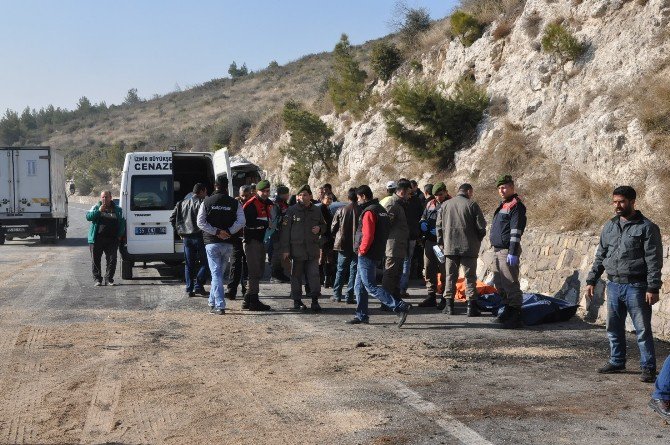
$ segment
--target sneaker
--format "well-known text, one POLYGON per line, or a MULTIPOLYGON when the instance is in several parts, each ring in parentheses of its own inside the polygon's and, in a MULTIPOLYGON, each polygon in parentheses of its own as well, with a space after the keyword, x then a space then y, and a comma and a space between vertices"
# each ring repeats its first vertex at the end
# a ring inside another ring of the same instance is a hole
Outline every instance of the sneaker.
POLYGON ((111 279, 106 279, 107 285, 112 286, 116 286, 116 284, 113 279, 109 278, 111 279))
POLYGON ((195 293, 191 291, 186 291, 185 293, 185 297, 190 298, 191 298, 195 297, 195 293))
POLYGON ((214 306, 209 306, 209 312, 212 313, 214 312, 215 308, 214 306))
POLYGON ((217 309, 213 308, 210 310, 210 314, 215 315, 225 315, 225 310, 223 309, 217 309))
POLYGON ((294 299, 294 304, 293 309, 301 311, 305 311, 307 310, 307 306, 303 303, 301 299, 296 299, 295 301, 294 299))
POLYGON ((96 287, 103 286, 103 284, 101 280, 100 281, 96 280, 94 283, 95 288, 96 287))
POLYGON ((656 399, 652 398, 648 404, 649 407, 666 421, 670 422, 670 400, 656 399))
POLYGON ((365 324, 369 324, 369 320, 367 319, 362 320, 356 317, 346 321, 345 323, 350 325, 365 324))
POLYGON ((398 314, 399 319, 398 320, 397 327, 399 328, 403 326, 407 318, 407 316, 412 307, 410 304, 405 304, 405 305, 398 314))
POLYGON ((654 383, 656 379, 656 374, 657 374, 655 369, 643 368, 640 377, 640 381, 646 383, 654 383))
POLYGON ((598 369, 597 370, 598 373, 605 374, 609 374, 614 373, 625 370, 625 365, 614 365, 608 362, 606 365, 598 369))
POLYGON ((436 307, 437 305, 436 299, 436 295, 434 294, 429 294, 425 299, 418 304, 418 307, 436 307))

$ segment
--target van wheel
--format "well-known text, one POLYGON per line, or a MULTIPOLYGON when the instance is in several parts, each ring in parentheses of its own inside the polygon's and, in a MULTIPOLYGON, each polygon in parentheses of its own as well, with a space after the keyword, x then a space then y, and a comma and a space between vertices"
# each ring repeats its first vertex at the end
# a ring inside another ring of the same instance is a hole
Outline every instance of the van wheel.
POLYGON ((43 244, 55 244, 56 242, 56 238, 54 237, 49 236, 45 235, 40 235, 39 237, 40 239, 40 243, 43 244))
POLYGON ((121 273, 122 279, 127 280, 131 280, 133 277, 133 271, 132 269, 134 265, 134 263, 130 261, 122 260, 122 264, 121 273))
POLYGON ((0 235, 0 245, 6 244, 5 243, 5 235, 3 234, 4 235, 0 235))
POLYGON ((183 260, 164 260, 163 263, 168 266, 175 267, 180 266, 183 262, 183 260))

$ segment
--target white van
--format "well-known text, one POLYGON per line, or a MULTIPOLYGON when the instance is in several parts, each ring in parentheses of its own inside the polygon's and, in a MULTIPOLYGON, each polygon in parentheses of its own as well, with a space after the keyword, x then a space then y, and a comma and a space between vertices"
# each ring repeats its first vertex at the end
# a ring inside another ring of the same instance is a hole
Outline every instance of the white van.
MULTIPOLYGON (((120 205, 126 219, 126 238, 120 247, 122 259, 122 279, 132 279, 134 263, 145 263, 159 261, 175 265, 183 261, 183 244, 171 225, 169 218, 176 204, 189 194, 196 183, 204 183, 211 194, 216 176, 224 174, 234 179, 229 182, 229 195, 235 196, 235 179, 241 166, 231 165, 227 149, 221 149, 215 153, 201 152, 138 152, 126 154, 121 183, 120 205)), ((258 167, 254 166, 256 175, 246 173, 249 165, 245 165, 244 177, 259 177, 258 167)))

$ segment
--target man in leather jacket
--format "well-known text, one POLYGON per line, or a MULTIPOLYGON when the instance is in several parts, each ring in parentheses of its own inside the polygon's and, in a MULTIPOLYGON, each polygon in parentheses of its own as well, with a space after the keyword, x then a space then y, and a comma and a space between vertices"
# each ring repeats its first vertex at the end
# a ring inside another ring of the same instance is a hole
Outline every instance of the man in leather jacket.
POLYGON ((207 195, 207 188, 203 183, 198 183, 194 186, 192 196, 177 203, 170 217, 170 221, 183 241, 185 266, 186 296, 191 297, 197 295, 207 295, 204 286, 208 272, 208 264, 201 230, 197 224, 197 216, 201 203, 207 195))

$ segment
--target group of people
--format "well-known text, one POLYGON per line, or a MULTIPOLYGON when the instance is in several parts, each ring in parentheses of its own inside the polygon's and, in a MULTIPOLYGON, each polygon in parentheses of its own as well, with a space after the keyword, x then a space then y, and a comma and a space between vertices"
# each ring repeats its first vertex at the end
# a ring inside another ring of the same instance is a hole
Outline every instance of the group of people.
MULTIPOLYGON (((315 200, 309 185, 301 186, 292 197, 287 187, 278 186, 274 200, 270 199, 270 183, 264 179, 253 187, 243 186, 237 199, 228 195, 228 179, 222 175, 216 179, 214 192, 208 197, 204 184, 195 184, 193 194, 175 207, 171 220, 184 243, 186 290, 188 296, 209 295, 210 314, 225 314, 226 299, 235 299, 240 284, 244 297, 242 308, 254 311, 266 311, 272 308, 259 300, 259 283, 264 275, 266 260, 271 264, 273 281, 289 282, 294 310, 307 311, 302 295, 310 299, 310 311, 320 312, 321 286, 333 287, 333 300, 357 305, 353 318, 347 324, 369 324, 369 295, 380 301, 384 309, 398 314, 398 325, 402 327, 412 306, 405 301, 413 258, 419 249, 428 295, 418 306, 437 309, 448 315, 455 315, 454 300, 460 269, 464 274, 467 303, 466 316, 473 317, 480 315, 477 303, 477 258, 488 227, 482 211, 474 199, 474 188, 469 184, 462 184, 452 198, 444 183, 427 184, 421 193, 416 182, 403 179, 387 183, 387 196, 377 200, 368 184, 349 189, 346 203, 339 205, 330 185, 324 184, 315 200), (230 280, 226 283, 225 271, 228 261, 231 265, 230 280), (208 293, 204 287, 208 273, 211 277, 211 287, 208 293)), ((597 372, 612 373, 624 371, 626 362, 625 320, 628 314, 632 318, 640 351, 641 381, 657 383, 649 405, 658 414, 670 421, 670 359, 666 360, 658 377, 651 325, 652 307, 659 299, 663 251, 660 228, 635 209, 636 191, 630 186, 619 186, 613 192, 613 203, 616 215, 603 227, 594 263, 587 279, 586 298, 593 298, 596 286, 604 272, 607 277, 607 333, 610 344, 610 360, 597 372)), ((495 182, 501 199, 493 215, 489 236, 494 255, 494 284, 504 301, 496 319, 504 328, 511 329, 522 327, 522 293, 519 281, 521 241, 526 225, 526 208, 517 194, 512 176, 504 175, 495 182)), ((89 236, 96 285, 103 284, 100 263, 101 253, 110 254, 124 230, 120 210, 111 201, 111 194, 104 192, 99 203, 85 215, 92 223, 89 236)), ((114 284, 115 253, 108 261, 105 284, 114 284)))

